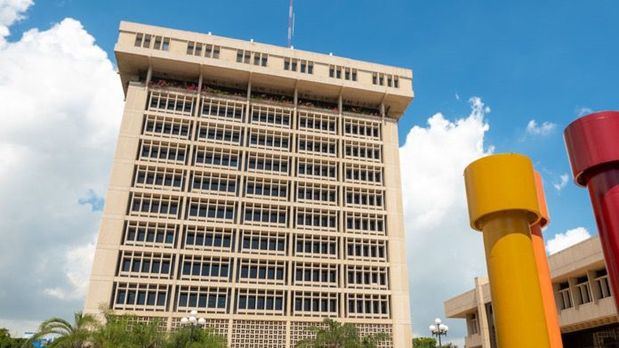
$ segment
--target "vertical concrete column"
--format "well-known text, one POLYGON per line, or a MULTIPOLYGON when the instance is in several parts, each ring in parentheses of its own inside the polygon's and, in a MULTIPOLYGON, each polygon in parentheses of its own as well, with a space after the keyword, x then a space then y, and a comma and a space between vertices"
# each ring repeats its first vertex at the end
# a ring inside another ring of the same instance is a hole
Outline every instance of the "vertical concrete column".
MULTIPOLYGON (((619 111, 605 111, 591 114, 578 119, 570 124, 563 133, 575 181, 579 186, 584 186, 588 188, 600 237, 612 290, 614 294, 619 294, 619 111)), ((615 295, 615 305, 619 311, 619 296, 615 295)))
POLYGON ((493 300, 495 322, 499 348, 549 348, 550 344, 545 319, 544 309, 529 226, 540 219, 540 215, 532 163, 528 157, 515 154, 502 154, 485 157, 472 163, 464 171, 471 227, 483 233, 488 272, 493 300))
POLYGON ((109 299, 113 286, 113 279, 116 271, 119 249, 122 237, 124 220, 128 205, 129 191, 132 184, 133 163, 135 154, 139 153, 138 149, 145 106, 147 102, 147 88, 141 84, 129 83, 126 96, 125 109, 113 161, 110 173, 109 186, 105 199, 105 203, 90 280, 88 294, 85 301, 84 312, 92 314, 100 314, 100 306, 108 307, 111 303, 97 303, 103 298, 109 299))
POLYGON ((393 320, 393 337, 399 340, 393 342, 395 348, 410 347, 411 343, 411 324, 407 262, 405 250, 405 237, 401 188, 401 179, 399 161, 399 150, 397 121, 387 118, 383 124, 384 145, 383 149, 384 167, 384 178, 386 193, 385 201, 387 213, 387 232, 389 236, 388 253, 390 264, 391 315, 393 320))
POLYGON ((542 233, 542 229, 548 224, 550 220, 544 193, 543 182, 540 174, 535 172, 536 187, 539 209, 540 207, 541 219, 536 223, 531 226, 531 237, 537 268, 546 319, 546 323, 550 340, 550 347, 555 348, 561 348, 563 347, 554 294, 549 267, 545 249, 545 245, 542 233))
POLYGON ((479 333, 481 338, 481 342, 482 348, 491 348, 490 337, 489 338, 490 328, 488 318, 488 316, 486 312, 484 288, 485 279, 481 280, 478 276, 475 279, 475 294, 477 305, 477 310, 479 333))

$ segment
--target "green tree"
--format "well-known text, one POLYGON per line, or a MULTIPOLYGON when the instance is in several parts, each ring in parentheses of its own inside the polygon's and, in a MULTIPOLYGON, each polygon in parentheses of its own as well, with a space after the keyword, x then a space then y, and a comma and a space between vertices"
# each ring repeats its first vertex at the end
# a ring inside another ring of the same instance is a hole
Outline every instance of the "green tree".
POLYGON ((379 342, 387 339, 389 336, 384 333, 375 334, 361 337, 357 329, 354 325, 349 323, 343 324, 331 319, 325 319, 323 323, 325 327, 313 327, 309 329, 316 335, 314 337, 300 341, 296 346, 298 348, 376 348, 379 342))
POLYGON ((77 311, 74 315, 74 323, 72 324, 62 318, 54 317, 43 322, 35 335, 24 343, 23 347, 32 347, 32 342, 47 336, 51 336, 55 339, 46 347, 53 348, 82 348, 83 345, 91 340, 94 331, 101 326, 94 316, 77 311))
POLYGON ((168 338, 165 348, 224 348, 227 346, 227 342, 225 338, 219 335, 218 335, 209 328, 204 329, 197 327, 185 326, 171 333, 168 338))
POLYGON ((437 347, 437 343, 435 338, 425 337, 419 337, 417 338, 413 338, 413 347, 416 348, 435 348, 437 347))
POLYGON ((18 348, 22 346, 25 340, 20 338, 12 338, 7 328, 0 328, 0 348, 18 348))

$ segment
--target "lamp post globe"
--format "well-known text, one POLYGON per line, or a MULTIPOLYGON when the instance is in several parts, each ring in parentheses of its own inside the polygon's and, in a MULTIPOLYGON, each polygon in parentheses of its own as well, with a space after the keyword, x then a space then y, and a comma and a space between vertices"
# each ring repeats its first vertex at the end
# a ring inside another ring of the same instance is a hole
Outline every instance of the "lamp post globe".
POLYGON ((447 335, 448 330, 448 326, 443 324, 442 325, 442 321, 439 317, 434 320, 434 324, 430 325, 429 328, 433 336, 437 336, 438 340, 439 347, 442 347, 441 337, 447 335))

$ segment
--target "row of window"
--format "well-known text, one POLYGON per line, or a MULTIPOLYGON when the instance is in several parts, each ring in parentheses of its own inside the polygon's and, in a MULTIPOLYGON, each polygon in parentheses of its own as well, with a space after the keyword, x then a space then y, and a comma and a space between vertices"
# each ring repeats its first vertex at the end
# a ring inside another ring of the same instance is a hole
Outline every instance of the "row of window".
MULTIPOLYGON (((182 93, 167 92, 160 90, 152 90, 149 95, 149 101, 147 105, 147 110, 191 116, 193 113, 196 97, 182 93)), ((200 116, 236 122, 243 122, 247 104, 243 101, 224 98, 206 97, 201 101, 200 116)), ((290 128, 293 109, 274 105, 252 104, 250 122, 284 128, 290 128)), ((299 128, 329 133, 335 133, 337 128, 337 115, 324 114, 305 110, 298 110, 299 128)), ((345 118, 344 123, 344 134, 352 136, 365 137, 380 139, 380 122, 376 121, 345 118)))
MULTIPOLYGON (((120 257, 118 275, 145 278, 171 278, 174 265, 174 257, 170 254, 146 252, 135 252, 123 251, 120 257)), ((184 280, 230 281, 232 274, 233 262, 231 258, 224 257, 193 255, 180 256, 178 278, 184 280)), ((239 259, 236 281, 246 283, 260 283, 283 284, 286 276, 286 261, 239 259)), ((338 265, 294 262, 292 273, 292 285, 312 285, 337 287, 338 281, 338 265)), ((387 267, 362 266, 346 265, 343 270, 346 275, 344 286, 357 288, 364 287, 387 288, 387 267)), ((303 250, 297 254, 316 252, 320 253, 320 244, 308 244, 301 241, 297 243, 297 250, 303 250)), ((337 246, 333 243, 323 245, 323 253, 335 254, 337 246)))
MULTIPOLYGON (((135 47, 151 48, 163 51, 169 51, 170 47, 170 38, 154 35, 142 33, 136 33, 134 44, 135 47)), ((192 41, 187 41, 186 55, 190 55, 217 59, 220 58, 221 46, 208 44, 192 41)), ((237 49, 236 60, 239 63, 252 64, 266 67, 268 64, 268 56, 266 53, 254 52, 247 50, 237 49)), ((313 74, 314 62, 300 59, 290 58, 284 58, 283 70, 298 71, 302 73, 313 74)), ((329 65, 329 77, 333 78, 357 81, 357 69, 335 65, 329 65)), ((372 73, 372 79, 374 85, 385 85, 386 80, 389 87, 399 88, 399 79, 397 75, 393 75, 380 73, 372 73)))
POLYGON ((248 50, 242 50, 238 49, 236 56, 236 63, 252 64, 253 61, 253 65, 266 67, 268 63, 268 54, 264 53, 257 52, 253 52, 248 50))
POLYGON ((313 74, 314 67, 314 63, 312 61, 288 58, 284 58, 284 63, 283 67, 285 71, 286 70, 309 74, 313 74))
POLYGON ((151 42, 153 43, 152 48, 155 49, 165 51, 169 51, 170 43, 170 38, 161 36, 141 33, 137 33, 135 38, 134 45, 136 47, 151 48, 151 42))
MULTIPOLYGON (((135 169, 133 187, 179 191, 184 191, 185 171, 177 168, 137 165, 135 169)), ((234 174, 194 171, 190 171, 188 191, 221 195, 237 196, 240 177, 234 174)), ((249 197, 273 200, 288 200, 289 185, 293 185, 287 180, 246 177, 243 195, 249 197)), ((309 203, 316 202, 337 204, 337 186, 326 184, 298 182, 296 186, 296 201, 309 203)), ((345 187, 346 206, 383 206, 384 192, 380 190, 357 189, 345 187)), ((382 184, 382 169, 367 167, 345 167, 346 174, 345 181, 349 182, 377 184, 382 184)), ((303 175, 319 167, 300 166, 303 175)), ((323 176, 334 175, 328 171, 329 167, 321 167, 324 171, 317 174, 323 176)))
MULTIPOLYGON (((197 310, 201 312, 214 313, 228 313, 233 290, 225 288, 200 286, 176 286, 175 302, 170 301, 172 287, 165 285, 122 283, 115 284, 112 308, 120 310, 147 310, 164 311, 170 307, 177 311, 197 310)), ((390 317, 390 299, 389 295, 346 294, 330 293, 302 291, 295 291, 291 293, 292 299, 292 314, 300 316, 313 316, 336 315, 340 312, 338 305, 340 299, 346 303, 346 314, 351 317, 386 318, 390 317)), ((235 313, 250 314, 284 314, 286 307, 287 294, 280 290, 250 289, 239 288, 235 292, 236 300, 235 313)))
POLYGON ((372 82, 375 86, 376 85, 384 86, 385 84, 389 87, 399 88, 399 78, 397 75, 393 75, 380 73, 373 73, 372 78, 372 82))
POLYGON ((199 42, 189 41, 188 40, 186 54, 195 56, 211 58, 218 59, 220 56, 221 47, 217 45, 205 44, 199 42))
POLYGON ((556 286, 557 292, 556 296, 558 305, 560 310, 571 308, 577 305, 582 305, 597 300, 612 296, 609 284, 608 275, 606 269, 601 269, 594 272, 592 278, 586 275, 571 279, 572 280, 560 283, 556 286))
POLYGON ((329 77, 339 79, 343 79, 348 80, 357 81, 357 71, 358 70, 345 67, 333 65, 329 65, 329 77))

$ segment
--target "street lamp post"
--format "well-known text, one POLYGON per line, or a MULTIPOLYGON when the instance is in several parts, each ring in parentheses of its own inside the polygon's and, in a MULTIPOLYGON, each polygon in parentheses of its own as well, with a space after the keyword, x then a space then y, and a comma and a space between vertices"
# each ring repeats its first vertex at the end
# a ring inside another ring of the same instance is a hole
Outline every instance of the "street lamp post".
POLYGON ((206 320, 202 317, 198 318, 195 316, 199 313, 195 310, 192 310, 187 317, 183 317, 180 321, 181 325, 189 325, 190 327, 190 338, 191 342, 195 341, 194 331, 197 326, 202 327, 206 324, 206 320))
POLYGON ((443 324, 442 323, 441 319, 437 318, 436 318, 433 324, 429 326, 429 330, 430 330, 433 336, 437 336, 439 345, 439 347, 442 347, 441 336, 446 336, 448 331, 448 326, 443 324))

